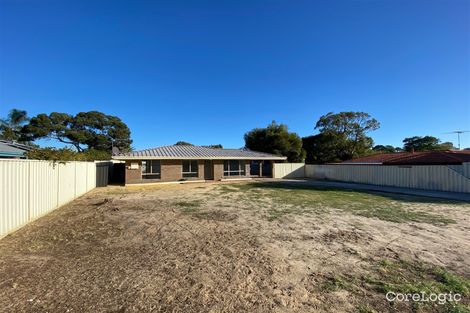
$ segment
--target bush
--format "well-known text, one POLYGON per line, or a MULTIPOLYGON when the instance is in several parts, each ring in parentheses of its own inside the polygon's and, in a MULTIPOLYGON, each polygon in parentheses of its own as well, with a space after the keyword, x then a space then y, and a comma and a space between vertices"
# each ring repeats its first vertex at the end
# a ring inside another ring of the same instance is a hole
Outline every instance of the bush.
POLYGON ((44 160, 59 161, 86 161, 105 160, 109 160, 111 157, 111 153, 107 151, 98 150, 92 149, 86 150, 82 152, 77 152, 69 148, 61 148, 59 149, 51 147, 47 147, 45 148, 34 149, 26 153, 29 160, 30 159, 44 160))

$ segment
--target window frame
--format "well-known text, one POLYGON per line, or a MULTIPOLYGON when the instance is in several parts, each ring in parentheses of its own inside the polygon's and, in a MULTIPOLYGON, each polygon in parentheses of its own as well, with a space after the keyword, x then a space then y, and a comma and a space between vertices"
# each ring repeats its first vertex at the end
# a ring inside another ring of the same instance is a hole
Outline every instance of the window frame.
POLYGON ((182 177, 185 178, 195 178, 199 177, 199 164, 198 160, 182 160, 181 165, 182 177), (189 171, 187 172, 184 171, 184 162, 189 162, 189 167, 188 165, 189 171), (195 169, 193 168, 194 166, 195 168, 195 169))
POLYGON ((226 177, 236 176, 240 177, 242 176, 246 176, 246 164, 245 160, 233 160, 227 159, 229 160, 224 160, 223 176, 226 177), (231 166, 231 162, 237 162, 237 169, 232 169, 231 166))
POLYGON ((142 160, 141 169, 142 180, 143 179, 161 179, 161 161, 159 160, 142 160), (150 172, 144 172, 144 161, 145 163, 145 169, 146 171, 148 167, 150 168, 150 172), (158 163, 158 166, 155 166, 154 163, 158 163))

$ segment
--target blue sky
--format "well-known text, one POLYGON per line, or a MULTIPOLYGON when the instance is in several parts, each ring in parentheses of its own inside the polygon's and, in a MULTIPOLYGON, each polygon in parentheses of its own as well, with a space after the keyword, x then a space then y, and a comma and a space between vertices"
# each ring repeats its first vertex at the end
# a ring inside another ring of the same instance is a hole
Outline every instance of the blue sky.
MULTIPOLYGON (((442 0, 286 1, 275 0, 231 1, 96 1, 0 0, 0 117, 13 108, 25 109, 32 115, 57 111, 72 113, 96 110, 121 117, 131 128, 135 148, 139 149, 168 144, 183 140, 198 144, 222 144, 226 147, 243 147, 243 133, 255 127, 263 127, 273 120, 285 123, 301 136, 315 134, 314 125, 320 116, 331 111, 366 111, 381 122, 381 128, 371 134, 376 143, 400 146, 404 136, 431 135, 456 142, 456 136, 442 134, 457 129, 470 129, 470 1, 442 0)), ((462 136, 462 146, 470 147, 470 132, 462 136)))

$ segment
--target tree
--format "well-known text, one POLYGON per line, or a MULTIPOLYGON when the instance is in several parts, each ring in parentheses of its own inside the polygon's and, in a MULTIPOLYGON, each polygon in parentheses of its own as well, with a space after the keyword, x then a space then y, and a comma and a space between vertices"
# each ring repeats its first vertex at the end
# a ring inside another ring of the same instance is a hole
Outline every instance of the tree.
POLYGON ((222 144, 212 144, 214 145, 210 145, 206 146, 206 147, 214 149, 223 149, 223 148, 222 144))
POLYGON ((348 158, 349 157, 342 155, 345 153, 338 144, 337 146, 338 139, 336 134, 332 133, 322 133, 315 135, 302 138, 303 148, 306 152, 306 157, 305 162, 309 164, 320 164, 334 162, 339 162, 348 158))
POLYGON ((377 145, 372 148, 372 149, 374 152, 387 153, 393 153, 397 152, 397 148, 390 145, 377 145))
POLYGON ((419 151, 425 151, 446 150, 450 150, 455 148, 451 142, 446 142, 442 143, 437 137, 429 136, 423 136, 425 137, 417 136, 412 137, 408 137, 403 140, 404 146, 404 150, 409 152, 414 151, 418 152, 419 151))
POLYGON ((179 145, 193 146, 194 145, 188 142, 183 141, 179 141, 174 144, 178 146, 179 145))
POLYGON ((13 141, 20 141, 21 137, 21 129, 24 124, 28 122, 29 119, 25 110, 13 109, 7 114, 9 115, 5 118, 0 120, 0 139, 8 140, 13 141))
POLYGON ((265 128, 255 128, 248 132, 244 135, 245 143, 245 147, 252 150, 286 156, 289 162, 302 162, 305 157, 305 152, 302 148, 302 140, 297 134, 288 131, 288 127, 284 124, 278 124, 274 121, 265 128))
POLYGON ((373 139, 365 135, 369 132, 378 129, 380 125, 378 121, 370 116, 368 113, 360 112, 342 112, 335 114, 331 112, 322 116, 315 125, 315 129, 319 130, 320 134, 303 138, 303 144, 307 154, 307 163, 318 163, 337 162, 349 159, 369 153, 373 145, 373 139))
POLYGON ((364 152, 372 147, 373 142, 372 138, 366 136, 366 133, 378 129, 380 126, 379 122, 367 113, 363 112, 342 112, 335 114, 332 112, 320 117, 314 129, 318 129, 321 133, 328 133, 336 135, 337 144, 339 144, 345 150, 345 154, 350 158, 363 154, 364 152))
POLYGON ((117 117, 109 115, 96 111, 82 112, 74 116, 66 113, 53 112, 49 114, 40 114, 32 118, 29 123, 21 129, 22 137, 26 140, 34 140, 42 138, 48 138, 57 140, 63 143, 73 145, 79 153, 84 150, 84 146, 88 149, 93 149, 105 151, 110 151, 113 146, 118 148, 122 151, 128 151, 132 142, 130 138, 130 131, 126 124, 117 117))
POLYGON ((112 154, 108 151, 106 151, 91 149, 87 150, 83 152, 77 152, 69 148, 60 148, 60 149, 49 147, 44 148, 39 148, 31 150, 26 153, 28 159, 46 160, 57 161, 86 161, 105 160, 109 160, 112 154))

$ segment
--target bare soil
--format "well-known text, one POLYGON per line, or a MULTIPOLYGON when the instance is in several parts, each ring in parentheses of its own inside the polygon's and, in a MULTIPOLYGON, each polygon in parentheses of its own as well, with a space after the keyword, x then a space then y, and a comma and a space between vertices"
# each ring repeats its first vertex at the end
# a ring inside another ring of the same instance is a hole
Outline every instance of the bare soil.
MULTIPOLYGON (((401 205, 413 212, 424 212, 433 216, 443 216, 453 221, 444 223, 405 221, 398 222, 353 211, 324 202, 317 207, 311 203, 300 210, 295 210, 297 204, 288 197, 282 201, 263 191, 252 192, 232 185, 210 184, 187 184, 138 187, 110 187, 97 189, 0 240, 0 311, 5 312, 359 312, 439 312, 468 309, 468 295, 457 307, 437 305, 415 305, 408 303, 390 303, 385 299, 382 281, 386 283, 390 278, 381 265, 384 261, 410 265, 401 267, 399 272, 404 278, 429 279, 413 270, 416 264, 447 271, 459 279, 460 285, 466 288, 470 273, 470 204, 408 198, 384 198, 382 205, 401 205)), ((274 191, 277 197, 284 191, 279 188, 274 191)))

